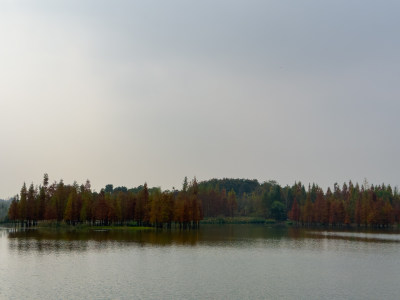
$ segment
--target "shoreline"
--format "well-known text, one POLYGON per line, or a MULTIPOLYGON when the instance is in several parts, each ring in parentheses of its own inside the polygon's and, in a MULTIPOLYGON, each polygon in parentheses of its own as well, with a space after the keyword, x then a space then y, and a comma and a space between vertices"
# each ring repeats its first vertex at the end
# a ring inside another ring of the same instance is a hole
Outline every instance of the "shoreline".
MULTIPOLYGON (((280 228, 301 228, 335 230, 370 230, 393 231, 400 231, 400 224, 395 224, 388 226, 378 226, 350 224, 333 225, 317 224, 306 224, 296 223, 290 220, 282 221, 278 221, 271 219, 265 219, 257 217, 216 217, 214 218, 206 218, 200 221, 200 226, 215 225, 256 225, 280 228)), ((168 230, 175 229, 180 230, 178 225, 172 224, 171 228, 152 226, 138 226, 132 223, 124 224, 97 225, 95 224, 78 224, 72 225, 65 222, 51 222, 43 221, 34 226, 21 226, 20 224, 8 223, 0 223, 0 227, 11 229, 38 230, 56 230, 79 231, 94 231, 98 230, 111 231, 132 231, 155 230, 168 230)), ((190 231, 196 229, 191 228, 190 231)), ((190 230, 188 229, 180 229, 183 230, 190 230)))

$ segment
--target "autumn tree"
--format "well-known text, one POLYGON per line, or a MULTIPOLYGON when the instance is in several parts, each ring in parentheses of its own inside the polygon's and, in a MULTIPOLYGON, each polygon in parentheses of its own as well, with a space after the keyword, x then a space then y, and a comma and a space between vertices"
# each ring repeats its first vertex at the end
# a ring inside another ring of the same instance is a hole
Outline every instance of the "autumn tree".
POLYGON ((296 198, 294 198, 294 199, 291 210, 289 213, 289 218, 297 223, 299 222, 300 218, 300 209, 296 198))
POLYGON ((16 197, 14 197, 11 203, 9 208, 8 215, 9 220, 13 221, 15 223, 17 221, 18 217, 18 198, 16 197))
POLYGON ((27 220, 27 190, 26 185, 24 182, 22 189, 21 187, 20 196, 20 200, 18 204, 18 217, 22 224, 27 220))
POLYGON ((95 200, 94 209, 94 215, 96 220, 100 222, 101 225, 108 225, 108 215, 109 211, 108 210, 109 208, 106 201, 105 194, 104 190, 101 190, 101 191, 97 196, 95 200))
POLYGON ((36 197, 36 191, 34 187, 33 182, 28 189, 27 198, 27 209, 26 218, 28 222, 28 226, 30 226, 34 224, 36 220, 36 207, 35 203, 36 197))

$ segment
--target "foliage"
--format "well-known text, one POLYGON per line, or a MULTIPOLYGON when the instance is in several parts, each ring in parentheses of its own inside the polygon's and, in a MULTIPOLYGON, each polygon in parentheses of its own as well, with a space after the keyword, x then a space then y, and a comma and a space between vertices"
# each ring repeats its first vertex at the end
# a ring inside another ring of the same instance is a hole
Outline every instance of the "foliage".
POLYGON ((162 192, 160 188, 148 188, 146 183, 138 188, 129 190, 123 186, 115 188, 110 183, 98 193, 91 191, 90 180, 86 181, 85 185, 80 186, 75 182, 71 185, 67 185, 62 181, 48 185, 48 177, 45 173, 43 184, 36 188, 32 183, 28 190, 24 182, 19 196, 12 199, 8 212, 9 221, 18 222, 26 226, 35 226, 40 220, 52 224, 60 224, 64 222, 70 225, 83 225, 88 224, 100 226, 121 225, 129 225, 134 223, 138 226, 152 226, 161 227, 166 226, 170 227, 173 221, 183 228, 193 228, 198 226, 199 222, 203 217, 201 205, 198 194, 198 188, 196 179, 189 183, 185 192, 167 191, 162 192))
POLYGON ((281 221, 286 220, 286 215, 287 215, 284 204, 282 202, 278 201, 274 201, 271 206, 271 214, 272 218, 278 221, 281 221))
POLYGON ((266 219, 281 222, 289 219, 293 224, 342 226, 351 224, 382 227, 400 223, 400 197, 397 190, 385 185, 375 186, 364 183, 361 187, 350 182, 344 183, 342 187, 335 183, 332 191, 329 187, 325 193, 317 184, 309 185, 307 190, 299 181, 290 186, 281 187, 276 181, 270 181, 260 184, 257 180, 237 179, 213 179, 198 183, 195 177, 190 183, 185 176, 181 190, 163 191, 157 187, 150 188, 145 184, 135 188, 115 187, 109 184, 98 193, 91 191, 91 185, 88 179, 84 185, 79 185, 75 182, 70 186, 61 181, 50 184, 46 173, 42 184, 35 187, 32 183, 28 188, 24 182, 19 195, 8 201, 8 220, 29 226, 36 225, 38 221, 65 222, 72 225, 89 224, 101 226, 135 224, 139 226, 170 227, 174 223, 181 228, 196 228, 204 217, 211 223, 242 222, 259 222, 264 223, 266 219))

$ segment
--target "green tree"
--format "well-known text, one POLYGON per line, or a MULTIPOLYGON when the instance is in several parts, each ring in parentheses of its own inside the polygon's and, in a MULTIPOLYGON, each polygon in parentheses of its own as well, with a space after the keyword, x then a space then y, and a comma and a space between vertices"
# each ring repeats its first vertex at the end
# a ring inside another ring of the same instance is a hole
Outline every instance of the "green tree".
POLYGON ((270 189, 270 190, 265 192, 263 196, 262 203, 264 212, 264 216, 267 217, 271 215, 271 211, 272 203, 276 201, 281 201, 281 187, 277 184, 274 182, 272 182, 273 184, 270 189))
POLYGON ((111 184, 107 184, 105 187, 104 192, 110 194, 113 192, 113 185, 111 184))
POLYGON ((78 196, 77 193, 76 188, 73 188, 70 193, 68 197, 64 215, 64 219, 67 223, 72 224, 76 224, 74 223, 78 221, 77 216, 77 200, 78 196))
POLYGON ((271 206, 271 217, 278 221, 282 221, 286 219, 286 211, 285 206, 282 202, 278 201, 274 201, 271 206))

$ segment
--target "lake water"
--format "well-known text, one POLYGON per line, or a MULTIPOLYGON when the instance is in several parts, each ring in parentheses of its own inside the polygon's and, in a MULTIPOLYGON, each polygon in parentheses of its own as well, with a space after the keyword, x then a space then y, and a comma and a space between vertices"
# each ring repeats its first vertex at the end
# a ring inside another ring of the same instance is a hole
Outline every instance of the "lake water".
POLYGON ((311 229, 276 228, 260 225, 204 225, 199 230, 187 232, 173 231, 112 232, 106 231, 94 231, 85 233, 41 232, 33 230, 18 232, 0 229, 0 299, 400 299, 400 234, 391 232, 328 231, 311 229))

